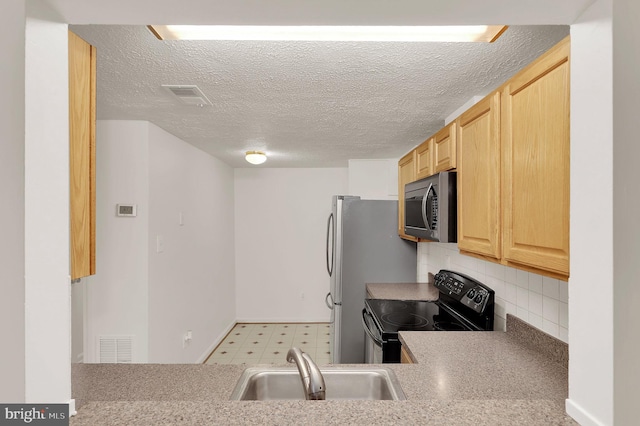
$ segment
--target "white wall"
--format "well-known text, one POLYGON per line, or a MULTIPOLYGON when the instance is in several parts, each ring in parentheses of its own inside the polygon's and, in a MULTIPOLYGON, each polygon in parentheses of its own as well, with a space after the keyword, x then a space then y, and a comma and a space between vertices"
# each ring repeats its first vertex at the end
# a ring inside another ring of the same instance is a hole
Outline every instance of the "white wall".
POLYGON ((86 362, 99 362, 99 336, 133 336, 133 362, 148 362, 148 265, 149 189, 149 123, 144 121, 108 121, 98 120, 96 128, 96 275, 84 279, 73 286, 85 286, 87 291, 87 323, 86 362), (118 203, 137 203, 137 217, 116 217, 116 207, 118 203))
POLYGON ((398 159, 386 159, 364 160, 353 159, 348 161, 348 191, 346 195, 354 195, 359 196, 363 199, 374 200, 398 200, 398 159))
POLYGON ((235 194, 236 290, 237 316, 240 321, 328 321, 330 312, 323 301, 329 289, 329 278, 326 271, 326 234, 327 218, 331 211, 331 196, 347 192, 347 168, 287 169, 248 168, 235 170, 235 194))
POLYGON ((80 282, 74 282, 71 286, 71 363, 81 363, 85 362, 84 346, 85 342, 85 326, 86 296, 86 287, 81 279, 80 282))
POLYGON ((68 80, 67 25, 56 22, 51 13, 35 3, 30 5, 26 31, 25 114, 25 304, 25 401, 30 402, 69 402, 71 395, 70 366, 70 338, 71 318, 69 262, 69 176, 68 85, 57 83, 68 80))
POLYGON ((215 344, 221 340, 235 320, 234 229, 234 196, 233 171, 230 167, 213 157, 173 136, 150 123, 149 128, 149 281, 149 361, 155 363, 183 363, 203 361, 215 344), (182 340, 186 330, 192 330, 194 340, 183 350, 182 340), (156 236, 162 236, 164 240, 164 252, 156 253, 156 236), (180 212, 183 217, 183 225, 178 224, 180 212))
POLYGON ((99 120, 97 127, 97 274, 78 283, 88 289, 86 362, 99 362, 98 341, 99 336, 134 336, 133 362, 176 363, 200 362, 223 336, 235 320, 233 213, 233 171, 222 162, 145 121, 99 120), (137 205, 137 217, 116 217, 116 206, 120 203, 137 205), (183 333, 192 329, 193 341, 183 349, 183 333), (156 235, 164 237, 164 251, 156 253, 156 235), (179 212, 183 212, 184 226, 179 224, 179 212))
POLYGON ((440 269, 451 269, 468 275, 487 285, 495 291, 495 317, 494 330, 506 331, 506 313, 514 315, 554 337, 568 343, 569 336, 568 327, 568 287, 567 282, 512 268, 460 254, 456 244, 430 243, 418 243, 418 282, 427 282, 428 273, 436 274, 440 269))
POLYGON ((51 4, 56 5, 67 22, 81 24, 145 24, 149 22, 168 23, 259 25, 364 25, 474 25, 485 22, 506 22, 512 25, 527 24, 566 24, 572 22, 590 0, 551 0, 523 1, 483 0, 481 4, 476 0, 449 0, 445 3, 437 0, 401 0, 393 2, 386 0, 359 0, 346 3, 342 0, 309 1, 289 0, 279 0, 275 2, 258 2, 254 0, 221 1, 201 0, 184 0, 178 8, 172 0, 155 1, 150 9, 147 2, 132 2, 128 0, 112 0, 106 4, 103 0, 46 0, 51 4))
POLYGON ((638 78, 640 67, 640 31, 637 24, 640 19, 640 3, 636 0, 616 0, 613 4, 613 132, 614 136, 613 157, 613 179, 614 183, 613 200, 614 287, 613 291, 614 331, 614 424, 633 424, 638 422, 638 389, 640 381, 640 364, 637 357, 640 352, 640 340, 637 335, 640 328, 640 289, 637 282, 640 271, 640 224, 637 220, 640 216, 640 168, 637 163, 640 158, 640 146, 638 142, 640 127, 636 116, 640 108, 640 82, 638 78))
POLYGON ((24 402, 25 394, 25 323, 24 210, 24 183, 25 77, 25 0, 17 0, 3 4, 0 16, 0 60, 3 64, 0 68, 0 79, 5 85, 4 93, 0 100, 0 183, 0 196, 3 206, 0 210, 0 282, 2 289, 2 296, 0 300, 0 333, 5 341, 0 370, 0 402, 24 402))
MULTIPOLYGON (((567 402, 567 412, 584 425, 594 424, 613 425, 613 417, 613 293, 614 279, 613 210, 626 207, 613 205, 613 161, 612 92, 613 80, 612 69, 611 0, 598 0, 571 28, 571 210, 570 215, 571 245, 569 292, 570 299, 569 320, 570 333, 569 346, 569 398, 567 402), (594 193, 599 200, 594 210, 594 193)), ((633 159, 630 140, 625 138, 621 143, 633 159)), ((635 219, 624 221, 624 227, 634 223, 635 219)))

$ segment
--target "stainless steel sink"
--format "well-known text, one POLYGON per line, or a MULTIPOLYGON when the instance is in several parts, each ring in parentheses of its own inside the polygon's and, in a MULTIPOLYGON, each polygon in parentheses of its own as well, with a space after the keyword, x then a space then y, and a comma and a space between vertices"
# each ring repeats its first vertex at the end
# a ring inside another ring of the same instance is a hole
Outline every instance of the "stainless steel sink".
MULTIPOLYGON (((387 368, 381 367, 374 368, 370 367, 325 367, 321 369, 326 387, 326 400, 405 400, 406 398, 393 371, 387 368)), ((230 400, 304 400, 305 397, 298 370, 294 368, 280 367, 252 367, 245 370, 242 374, 231 396, 230 400)))

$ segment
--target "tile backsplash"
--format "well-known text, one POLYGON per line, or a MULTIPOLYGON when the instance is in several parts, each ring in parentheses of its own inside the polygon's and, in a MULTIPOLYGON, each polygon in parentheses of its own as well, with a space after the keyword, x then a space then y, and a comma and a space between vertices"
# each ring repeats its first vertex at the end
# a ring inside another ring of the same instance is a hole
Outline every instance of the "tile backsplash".
POLYGON ((506 326, 506 315, 511 314, 568 344, 568 283, 555 279, 474 258, 460 254, 456 244, 432 243, 418 243, 417 258, 417 274, 418 282, 427 282, 429 273, 435 274, 441 269, 450 269, 470 276, 485 284, 494 290, 496 298, 494 329, 504 331, 506 326))

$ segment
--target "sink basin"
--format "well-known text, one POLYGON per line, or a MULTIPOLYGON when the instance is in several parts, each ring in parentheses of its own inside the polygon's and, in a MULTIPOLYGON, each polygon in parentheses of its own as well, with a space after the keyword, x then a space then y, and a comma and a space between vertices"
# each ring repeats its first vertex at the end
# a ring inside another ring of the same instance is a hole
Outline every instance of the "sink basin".
MULTIPOLYGON (((355 367, 325 367, 320 369, 323 375, 326 387, 326 400, 405 400, 406 398, 393 371, 383 367, 372 368, 368 367, 361 368, 355 367)), ((253 367, 244 370, 231 396, 230 400, 304 400, 305 396, 297 368, 279 367, 253 367)))

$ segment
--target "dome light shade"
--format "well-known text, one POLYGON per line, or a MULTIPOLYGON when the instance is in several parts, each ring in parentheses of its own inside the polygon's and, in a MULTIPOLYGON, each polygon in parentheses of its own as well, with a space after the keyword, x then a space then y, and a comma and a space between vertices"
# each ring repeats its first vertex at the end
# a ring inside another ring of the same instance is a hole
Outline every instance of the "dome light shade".
POLYGON ((246 161, 252 164, 256 165, 264 163, 267 159, 267 157, 265 153, 260 151, 247 151, 245 157, 246 161))

